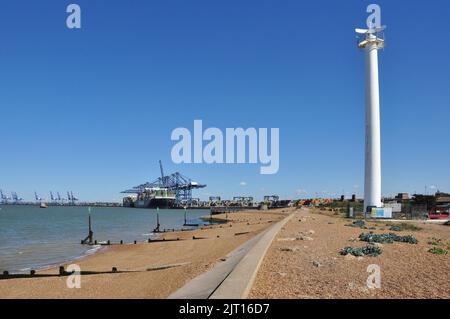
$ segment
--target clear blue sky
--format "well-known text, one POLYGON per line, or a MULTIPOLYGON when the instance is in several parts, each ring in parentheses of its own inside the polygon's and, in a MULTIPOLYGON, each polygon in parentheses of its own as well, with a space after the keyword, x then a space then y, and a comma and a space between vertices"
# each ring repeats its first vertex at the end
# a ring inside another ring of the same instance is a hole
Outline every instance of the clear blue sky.
MULTIPOLYGON (((357 192, 361 197, 363 190, 364 158, 364 55, 356 47, 354 27, 365 27, 367 1, 277 1, 253 0, 213 1, 208 0, 102 1, 75 0, 71 1, 1 1, 0 14, 0 187, 5 191, 16 191, 27 200, 33 199, 34 189, 47 198, 49 190, 60 191, 72 190, 83 200, 121 200, 120 190, 154 179, 159 175, 158 159, 163 159, 166 172, 178 171, 209 186, 196 194, 204 199, 210 194, 227 198, 236 195, 253 195, 259 199, 266 194, 278 194, 284 197, 299 197, 357 192), (192 128, 194 119, 202 119, 205 127, 280 127, 280 169, 277 175, 259 175, 259 165, 174 165, 170 159, 171 131, 177 127, 192 128), (65 8, 72 1, 82 7, 82 30, 68 30, 65 25, 65 8)), ((386 33, 387 46, 380 54, 383 195, 401 192, 423 192, 426 184, 450 192, 450 18, 450 3, 446 0, 428 1, 378 1, 382 8, 382 23, 388 26, 386 33)))

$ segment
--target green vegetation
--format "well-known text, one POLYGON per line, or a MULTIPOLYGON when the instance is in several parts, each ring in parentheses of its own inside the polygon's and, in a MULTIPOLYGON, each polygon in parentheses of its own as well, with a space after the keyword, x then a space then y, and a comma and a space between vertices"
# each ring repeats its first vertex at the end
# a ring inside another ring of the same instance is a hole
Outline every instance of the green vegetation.
POLYGON ((340 252, 340 254, 345 256, 349 254, 350 254, 357 257, 361 256, 365 256, 376 257, 382 253, 382 252, 381 248, 373 245, 367 245, 367 246, 359 248, 347 247, 343 248, 340 252))
POLYGON ((429 238, 428 244, 431 245, 436 246, 440 246, 444 243, 442 243, 442 239, 437 238, 433 237, 431 238, 429 238))
POLYGON ((404 236, 400 236, 393 233, 385 234, 373 234, 372 232, 365 234, 364 233, 360 234, 359 238, 361 241, 365 241, 371 243, 386 243, 401 242, 413 244, 417 244, 418 240, 414 237, 410 235, 404 236))
POLYGON ((386 224, 386 226, 391 226, 389 230, 394 231, 418 231, 423 229, 411 223, 401 223, 397 225, 386 224))
POLYGON ((448 253, 449 252, 445 249, 437 247, 433 247, 428 250, 430 253, 442 255, 447 255, 448 253))
POLYGON ((346 224, 345 226, 361 228, 362 229, 367 229, 366 224, 365 226, 365 221, 363 220, 359 220, 355 221, 351 224, 346 224))

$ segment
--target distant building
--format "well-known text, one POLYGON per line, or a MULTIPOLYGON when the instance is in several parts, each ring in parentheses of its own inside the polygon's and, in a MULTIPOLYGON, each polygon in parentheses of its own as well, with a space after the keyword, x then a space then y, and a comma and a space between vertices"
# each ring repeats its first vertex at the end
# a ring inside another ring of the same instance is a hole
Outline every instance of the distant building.
POLYGON ((407 193, 398 193, 398 196, 397 194, 396 199, 403 200, 409 200, 410 198, 409 199, 409 194, 407 193))
POLYGON ((439 204, 443 204, 450 203, 450 196, 442 196, 444 197, 440 197, 436 199, 436 203, 439 204))

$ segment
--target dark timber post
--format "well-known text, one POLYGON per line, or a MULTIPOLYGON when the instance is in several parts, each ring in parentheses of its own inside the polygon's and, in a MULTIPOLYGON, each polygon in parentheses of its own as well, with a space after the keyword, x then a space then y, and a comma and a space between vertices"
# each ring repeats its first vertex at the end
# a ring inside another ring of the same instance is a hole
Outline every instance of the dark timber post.
POLYGON ((92 229, 91 220, 90 207, 87 209, 89 210, 88 225, 88 235, 85 239, 80 242, 83 244, 87 244, 92 245, 93 243, 93 233, 92 229))
POLYGON ((93 233, 91 225, 91 216, 89 213, 89 231, 88 240, 89 244, 92 244, 93 240, 93 233))
POLYGON ((159 215, 159 208, 157 208, 157 218, 156 229, 155 227, 154 232, 158 232, 158 233, 160 232, 160 228, 159 215))

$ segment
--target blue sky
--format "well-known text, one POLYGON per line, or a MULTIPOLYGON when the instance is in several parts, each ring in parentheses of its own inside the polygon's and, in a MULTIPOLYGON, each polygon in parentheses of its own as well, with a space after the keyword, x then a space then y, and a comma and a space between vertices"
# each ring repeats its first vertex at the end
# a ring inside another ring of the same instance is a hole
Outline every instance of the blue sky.
MULTIPOLYGON (((212 194, 226 198, 238 195, 252 195, 259 198, 269 193, 288 197, 328 196, 335 194, 363 194, 364 157, 364 55, 356 47, 354 27, 365 27, 367 1, 356 0, 342 1, 238 1, 180 0, 148 1, 76 1, 82 8, 82 30, 70 30, 65 27, 67 1, 1 1, 0 14, 0 188, 6 191, 16 191, 27 200, 32 200, 34 189, 47 198, 49 190, 60 191, 72 190, 83 200, 121 200, 120 190, 154 179, 159 175, 158 159, 163 160, 166 173, 178 171, 209 186, 195 194, 203 199, 212 194), (280 169, 277 175, 259 175, 259 165, 225 165, 173 164, 170 155, 172 130, 178 127, 193 129, 194 119, 202 119, 204 127, 253 127, 280 128, 280 169)), ((387 24, 385 50, 380 52, 383 195, 401 192, 424 192, 425 185, 450 192, 450 43, 448 39, 450 4, 445 0, 429 1, 378 1, 382 9, 382 24, 387 24)))

